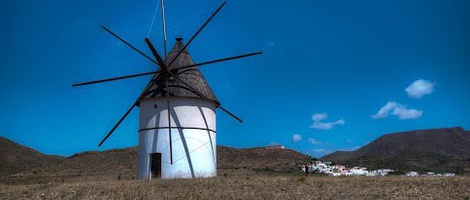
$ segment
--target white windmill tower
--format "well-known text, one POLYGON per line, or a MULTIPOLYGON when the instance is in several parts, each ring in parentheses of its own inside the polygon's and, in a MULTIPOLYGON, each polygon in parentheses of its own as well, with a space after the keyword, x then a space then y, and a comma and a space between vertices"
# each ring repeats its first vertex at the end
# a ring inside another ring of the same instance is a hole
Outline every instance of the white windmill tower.
MULTIPOLYGON (((220 59, 195 64, 186 49, 193 40, 220 10, 227 2, 223 2, 211 16, 184 46, 181 38, 177 38, 176 43, 169 53, 163 59, 154 47, 149 38, 145 39, 155 59, 148 56, 104 26, 102 28, 146 58, 159 66, 157 71, 142 73, 81 83, 72 85, 73 87, 93 84, 148 75, 154 75, 141 94, 123 116, 99 144, 100 147, 133 109, 136 105, 140 107, 139 137, 138 170, 137 175, 139 179, 150 179, 154 176, 164 178, 185 178, 212 177, 217 175, 216 148, 216 107, 220 109, 241 122, 242 120, 223 108, 198 68, 199 66, 261 54, 258 52, 220 59)), ((164 26, 164 46, 166 54, 166 35, 164 26)))

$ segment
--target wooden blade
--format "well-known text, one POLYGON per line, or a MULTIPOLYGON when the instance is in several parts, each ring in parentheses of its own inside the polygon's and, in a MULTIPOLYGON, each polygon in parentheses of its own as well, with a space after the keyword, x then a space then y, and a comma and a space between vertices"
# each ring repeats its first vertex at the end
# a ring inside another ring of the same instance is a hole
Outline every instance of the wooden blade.
POLYGON ((221 9, 226 3, 226 1, 224 1, 218 8, 210 17, 199 29, 191 38, 188 42, 183 48, 168 65, 169 66, 171 66, 173 63, 187 47, 194 39, 204 28, 213 18, 221 9))
POLYGON ((229 57, 215 60, 199 63, 182 67, 176 69, 181 69, 192 68, 190 67, 201 66, 216 63, 226 61, 242 58, 257 55, 262 54, 262 52, 254 52, 256 53, 251 53, 237 56, 229 57))
POLYGON ((116 129, 127 116, 133 109, 136 105, 136 103, 134 103, 121 118, 117 123, 108 133, 99 144, 98 146, 100 147, 107 139, 116 129))
POLYGON ((104 79, 92 81, 80 83, 73 84, 72 87, 82 86, 87 85, 100 83, 112 81, 118 80, 131 78, 148 75, 155 74, 156 74, 160 73, 160 69, 159 71, 155 71, 151 72, 142 73, 130 75, 117 77, 104 79))
POLYGON ((108 138, 116 129, 128 115, 139 102, 140 100, 145 94, 152 84, 151 84, 153 81, 153 79, 151 79, 143 91, 139 96, 135 102, 133 104, 120 119, 116 124, 108 133, 102 140, 98 145, 100 147, 108 138))
POLYGON ((170 103, 169 87, 168 78, 169 78, 167 74, 166 80, 167 94, 166 92, 167 109, 168 120, 169 134, 169 140, 170 146, 169 144, 170 152, 170 161, 171 165, 173 164, 172 143, 171 125, 171 120, 170 103))
POLYGON ((164 53, 165 58, 167 55, 167 48, 166 41, 167 37, 166 32, 166 26, 165 13, 164 0, 162 0, 161 3, 162 19, 162 30, 163 34, 162 35, 163 39, 164 53))
POLYGON ((225 112, 240 122, 243 123, 243 120, 242 120, 230 112, 226 109, 220 106, 218 106, 221 110, 225 112))
MULTIPOLYGON (((181 79, 177 76, 171 72, 169 71, 168 73, 174 77, 182 83, 187 87, 192 90, 195 94, 204 99, 208 99, 207 97, 195 89, 190 85, 188 83, 181 79)), ((219 105, 218 106, 219 108, 240 122, 243 123, 243 120, 242 120, 224 108, 219 105)))
POLYGON ((159 64, 156 61, 151 58, 135 47, 126 41, 122 38, 118 36, 118 35, 114 33, 103 25, 101 25, 102 28, 109 33, 118 39, 122 42, 126 44, 126 45, 130 47, 137 52, 149 60, 156 64, 159 64))
MULTIPOLYGON (((124 79, 132 78, 136 77, 143 76, 160 73, 162 71, 160 70, 156 71, 142 73, 129 75, 111 78, 98 80, 80 83, 73 84, 72 87, 82 86, 87 85, 100 83, 124 79)), ((181 67, 176 69, 185 69, 193 67, 206 65, 220 62, 232 60, 251 56, 262 54, 262 52, 254 52, 256 53, 251 53, 242 55, 224 58, 205 62, 195 64, 181 67)), ((159 56, 158 52, 155 54, 159 56)))
POLYGON ((145 40, 150 49, 157 61, 159 66, 161 67, 164 72, 167 72, 168 71, 168 67, 166 65, 164 61, 155 48, 151 42, 149 38, 146 38, 145 40))

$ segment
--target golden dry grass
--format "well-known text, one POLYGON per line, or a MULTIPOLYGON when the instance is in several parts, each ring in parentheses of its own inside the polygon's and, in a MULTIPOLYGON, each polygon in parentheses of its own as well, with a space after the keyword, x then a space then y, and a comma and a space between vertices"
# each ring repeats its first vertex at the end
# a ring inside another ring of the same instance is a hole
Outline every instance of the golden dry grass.
POLYGON ((332 199, 470 199, 470 177, 339 177, 310 177, 281 175, 277 176, 263 175, 256 175, 252 176, 221 176, 214 178, 202 179, 156 180, 147 181, 131 180, 83 181, 59 183, 25 184, 8 185, 0 183, 0 199, 219 199, 332 199))

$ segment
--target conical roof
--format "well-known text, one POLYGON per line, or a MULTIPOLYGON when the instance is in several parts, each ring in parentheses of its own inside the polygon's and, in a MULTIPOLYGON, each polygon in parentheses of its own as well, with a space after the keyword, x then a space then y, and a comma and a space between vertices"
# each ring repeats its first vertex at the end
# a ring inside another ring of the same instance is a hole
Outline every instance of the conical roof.
MULTIPOLYGON (((197 67, 193 67, 182 69, 177 69, 186 66, 193 65, 194 63, 186 48, 182 54, 169 66, 169 70, 179 78, 192 87, 190 88, 179 80, 171 76, 168 80, 169 87, 167 87, 166 80, 163 74, 158 74, 154 76, 152 85, 143 98, 143 99, 158 98, 166 97, 167 90, 171 97, 179 97, 202 98, 196 93, 200 93, 208 99, 214 101, 218 106, 220 103, 202 74, 197 67), (198 91, 196 92, 192 90, 192 89, 198 91)), ((178 38, 176 43, 165 58, 165 63, 168 65, 184 47, 184 45, 181 38, 178 38)))

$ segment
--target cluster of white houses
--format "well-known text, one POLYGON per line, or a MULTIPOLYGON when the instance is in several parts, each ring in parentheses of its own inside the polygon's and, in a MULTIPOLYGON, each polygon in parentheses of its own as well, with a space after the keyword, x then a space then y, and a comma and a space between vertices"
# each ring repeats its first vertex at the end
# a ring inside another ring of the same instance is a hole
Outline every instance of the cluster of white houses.
POLYGON ((438 176, 451 177, 455 176, 455 173, 440 173, 428 172, 420 174, 419 173, 414 171, 411 171, 407 173, 406 172, 405 176, 413 177, 420 176, 438 176))
MULTIPOLYGON (((343 165, 334 165, 330 162, 315 161, 308 164, 298 166, 298 169, 303 172, 325 174, 331 176, 385 176, 390 174, 395 171, 391 169, 385 169, 369 170, 365 167, 360 167, 356 166, 350 168, 343 165)), ((420 174, 414 171, 406 173, 406 176, 445 176, 449 177, 451 176, 455 176, 455 174, 451 173, 437 174, 433 172, 428 172, 424 174, 420 174)))
POLYGON ((332 165, 331 162, 330 162, 315 161, 305 165, 301 165, 297 168, 303 172, 316 173, 324 174, 332 176, 383 176, 387 175, 392 172, 394 172, 394 170, 388 169, 384 169, 374 170, 368 171, 366 167, 359 167, 357 166, 350 168, 343 165, 332 165))

